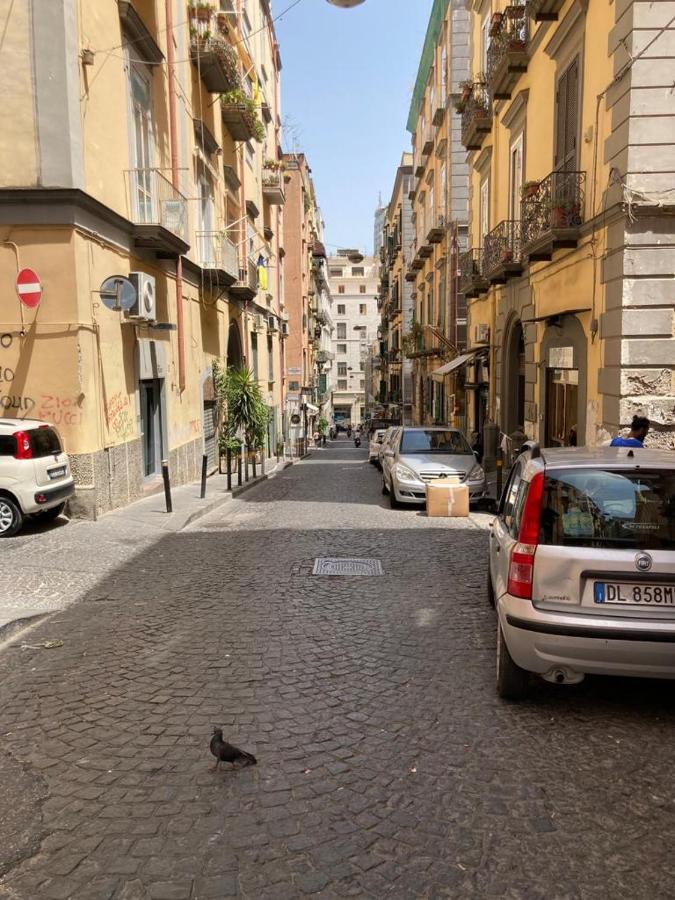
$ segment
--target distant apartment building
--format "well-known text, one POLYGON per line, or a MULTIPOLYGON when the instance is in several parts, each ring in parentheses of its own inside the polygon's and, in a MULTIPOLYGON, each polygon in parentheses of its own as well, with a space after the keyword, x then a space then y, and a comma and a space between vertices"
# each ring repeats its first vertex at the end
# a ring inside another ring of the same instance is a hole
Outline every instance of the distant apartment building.
POLYGON ((323 243, 323 223, 308 162, 304 154, 284 154, 283 164, 287 198, 284 221, 285 282, 284 299, 288 323, 285 360, 286 412, 286 434, 294 447, 314 430, 321 418, 331 421, 331 385, 333 374, 332 332, 333 328, 332 304, 328 281, 325 247, 323 243))
POLYGON ((431 12, 408 119, 408 130, 412 133, 413 157, 412 219, 415 231, 414 243, 407 261, 406 278, 413 287, 414 320, 406 341, 406 356, 413 361, 413 421, 417 424, 446 423, 461 427, 466 426, 466 311, 464 297, 459 290, 457 268, 459 252, 467 245, 469 171, 461 141, 461 118, 452 105, 453 95, 469 74, 470 50, 470 15, 465 0, 434 0, 431 12))
POLYGON ((329 286, 333 301, 335 330, 332 343, 334 356, 333 415, 336 425, 356 425, 364 421, 366 414, 366 363, 369 356, 369 347, 376 340, 380 321, 378 311, 378 261, 373 257, 365 257, 357 251, 345 249, 327 258, 329 286))
POLYGON ((413 175, 413 155, 406 151, 397 170, 391 197, 382 220, 379 279, 380 285, 378 306, 381 316, 376 367, 380 373, 376 396, 378 402, 377 417, 389 421, 404 424, 413 424, 413 361, 407 355, 406 350, 412 350, 413 287, 410 279, 406 277, 406 262, 410 260, 414 237, 411 195, 413 175))
POLYGON ((281 429, 281 309, 284 267, 279 250, 285 189, 280 164, 279 52, 268 0, 251 0, 223 6, 185 0, 94 2, 24 0, 13 5, 3 27, 2 74, 11 81, 0 157, 2 161, 0 273, 4 284, 13 284, 18 267, 30 266, 39 275, 44 294, 37 310, 7 300, 0 315, 2 365, 13 376, 0 382, 1 414, 35 417, 53 422, 61 431, 77 483, 74 510, 91 517, 123 505, 156 488, 163 459, 168 460, 174 484, 195 478, 204 452, 212 470, 217 465, 219 412, 212 374, 212 364, 252 367, 272 414, 268 443, 273 448, 281 429), (110 278, 127 278, 133 287, 118 294, 110 278))

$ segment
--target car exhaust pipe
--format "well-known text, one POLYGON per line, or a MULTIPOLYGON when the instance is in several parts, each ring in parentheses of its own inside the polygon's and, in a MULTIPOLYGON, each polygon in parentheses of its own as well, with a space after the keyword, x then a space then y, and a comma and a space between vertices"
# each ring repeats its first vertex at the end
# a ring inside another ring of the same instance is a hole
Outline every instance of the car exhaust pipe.
POLYGON ((577 684, 584 680, 584 673, 580 673, 572 670, 557 667, 552 669, 548 672, 542 675, 543 679, 549 682, 557 684, 577 684))
POLYGON ((554 679, 556 683, 561 684, 565 682, 566 678, 565 674, 562 670, 557 670, 554 674, 554 679))

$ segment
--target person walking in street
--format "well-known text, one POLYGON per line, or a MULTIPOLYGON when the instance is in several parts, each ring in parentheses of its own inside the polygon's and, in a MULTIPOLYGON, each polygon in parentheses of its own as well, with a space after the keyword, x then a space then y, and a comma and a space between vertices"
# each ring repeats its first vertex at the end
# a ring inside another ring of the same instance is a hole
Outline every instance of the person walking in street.
POLYGON ((632 447, 643 448, 645 439, 648 433, 650 426, 650 420, 646 417, 635 415, 632 420, 630 432, 628 436, 617 435, 610 443, 610 446, 617 447, 632 447))

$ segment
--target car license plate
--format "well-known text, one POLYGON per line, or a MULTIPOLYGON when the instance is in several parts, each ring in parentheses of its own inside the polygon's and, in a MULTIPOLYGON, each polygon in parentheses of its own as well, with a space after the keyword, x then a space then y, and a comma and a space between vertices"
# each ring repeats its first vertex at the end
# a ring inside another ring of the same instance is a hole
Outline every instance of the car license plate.
POLYGON ((62 477, 66 474, 66 466, 61 466, 59 467, 48 470, 48 477, 52 480, 62 477))
POLYGON ((617 605, 654 606, 675 606, 675 585, 616 583, 594 582, 594 600, 596 604, 617 605))

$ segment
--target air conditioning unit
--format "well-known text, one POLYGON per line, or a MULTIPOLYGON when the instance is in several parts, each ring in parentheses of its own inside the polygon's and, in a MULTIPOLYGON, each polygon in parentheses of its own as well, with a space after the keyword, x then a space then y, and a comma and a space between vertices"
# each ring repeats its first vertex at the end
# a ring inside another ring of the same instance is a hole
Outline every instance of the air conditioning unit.
POLYGON ((129 272, 129 279, 135 287, 137 296, 135 304, 129 309, 128 314, 129 318, 136 318, 148 321, 156 321, 156 302, 155 277, 144 272, 129 272))
POLYGON ((257 331, 264 331, 266 328, 266 317, 262 314, 256 314, 254 317, 254 329, 257 331))
POLYGON ((289 323, 285 321, 284 320, 281 324, 281 335, 284 337, 288 337, 290 332, 289 327, 289 323))
POLYGON ((279 330, 278 322, 276 316, 270 315, 268 318, 268 330, 271 332, 278 332, 279 330))
POLYGON ((489 343, 489 338, 490 332, 489 325, 485 324, 478 324, 474 326, 473 343, 476 344, 485 344, 489 343))
POLYGON ((285 312, 281 312, 280 317, 281 321, 284 322, 288 322, 289 320, 289 316, 288 312, 284 311, 285 312))

